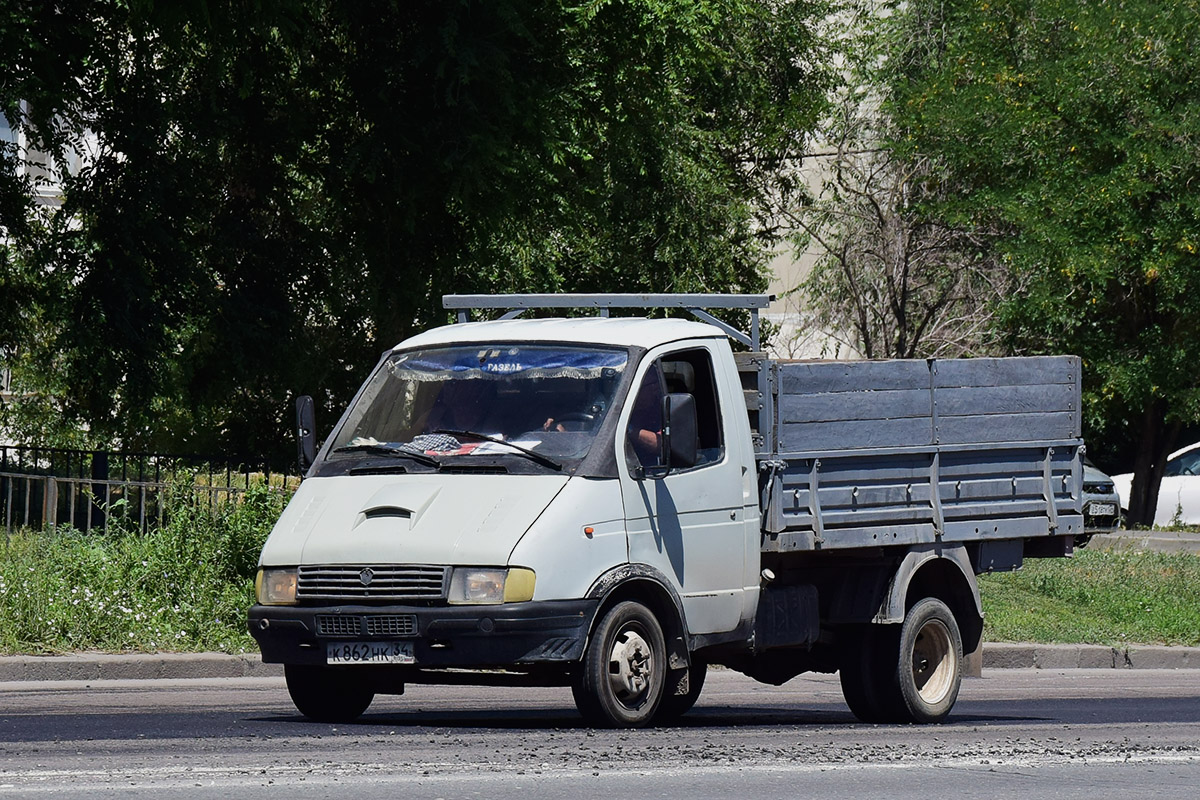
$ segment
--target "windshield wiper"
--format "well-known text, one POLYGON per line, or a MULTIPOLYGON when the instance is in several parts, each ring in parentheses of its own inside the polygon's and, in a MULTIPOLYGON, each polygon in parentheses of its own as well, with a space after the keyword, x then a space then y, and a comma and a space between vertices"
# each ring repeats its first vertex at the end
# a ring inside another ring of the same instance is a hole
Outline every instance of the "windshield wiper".
POLYGON ((434 433, 451 435, 457 437, 468 437, 478 440, 499 444, 511 448, 543 465, 559 471, 563 470, 563 464, 540 453, 497 437, 473 431, 463 430, 439 429, 434 433))
POLYGON ((371 444, 347 445, 336 448, 333 452, 363 452, 394 457, 408 457, 418 462, 434 468, 439 468, 443 465, 439 460, 421 451, 402 446, 398 447, 375 443, 371 444))

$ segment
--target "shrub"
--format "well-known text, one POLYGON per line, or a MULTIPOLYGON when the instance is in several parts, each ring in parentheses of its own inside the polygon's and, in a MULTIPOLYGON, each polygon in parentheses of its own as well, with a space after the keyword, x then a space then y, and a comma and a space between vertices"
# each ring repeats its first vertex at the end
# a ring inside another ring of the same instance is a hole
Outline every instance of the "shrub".
POLYGON ((67 528, 41 532, 24 530, 7 537, 0 560, 0 653, 40 653, 82 650, 127 651, 243 651, 254 647, 245 626, 246 610, 253 601, 253 578, 260 549, 287 496, 259 485, 232 501, 209 503, 207 497, 181 485, 168 492, 164 526, 143 533, 134 526, 111 521, 108 533, 84 533, 67 528))

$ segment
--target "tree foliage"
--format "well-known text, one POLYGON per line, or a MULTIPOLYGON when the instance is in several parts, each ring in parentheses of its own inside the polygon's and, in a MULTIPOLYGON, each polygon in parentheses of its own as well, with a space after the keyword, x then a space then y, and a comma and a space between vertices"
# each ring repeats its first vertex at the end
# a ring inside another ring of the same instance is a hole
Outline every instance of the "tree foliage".
POLYGON ((1200 61, 1200 8, 1194 0, 1172 3, 1145 0, 1100 4, 1062 0, 916 1, 896 13, 898 45, 892 56, 887 110, 899 123, 896 151, 907 158, 917 153, 935 156, 954 187, 937 207, 941 217, 955 224, 1006 225, 1014 234, 996 242, 997 252, 1027 287, 999 308, 1008 348, 1020 352, 1072 351, 1084 357, 1086 429, 1095 438, 1120 436, 1122 429, 1137 443, 1130 521, 1147 523, 1152 516, 1163 466, 1182 425, 1200 420, 1200 254, 1200 61))
POLYGON ((262 451, 284 438, 286 398, 296 393, 315 394, 328 420, 383 349, 421 328, 447 320, 439 297, 450 292, 573 290, 761 291, 765 253, 779 235, 778 212, 800 189, 786 176, 819 112, 829 78, 812 24, 825 10, 820 0, 611 0, 581 4, 532 0, 389 0, 235 3, 224 0, 87 0, 69 14, 28 0, 15 0, 0 17, 0 98, 7 115, 53 152, 90 146, 84 169, 62 178, 64 202, 59 212, 41 217, 27 202, 30 187, 1 186, 0 234, 8 241, 0 282, 22 295, 0 343, 15 349, 24 387, 52 397, 63 418, 100 438, 133 447, 262 451))
POLYGON ((865 358, 954 357, 995 351, 994 302, 1015 290, 1012 274, 997 259, 991 243, 1006 231, 1000 226, 961 225, 928 212, 947 192, 946 177, 935 160, 919 152, 899 153, 886 146, 898 131, 882 101, 889 75, 887 56, 896 43, 889 17, 880 18, 878 3, 850 1, 844 4, 833 29, 843 43, 845 83, 839 88, 820 129, 825 146, 808 170, 819 185, 814 202, 800 207, 794 216, 797 245, 817 254, 811 271, 798 288, 805 328, 820 330, 865 358))

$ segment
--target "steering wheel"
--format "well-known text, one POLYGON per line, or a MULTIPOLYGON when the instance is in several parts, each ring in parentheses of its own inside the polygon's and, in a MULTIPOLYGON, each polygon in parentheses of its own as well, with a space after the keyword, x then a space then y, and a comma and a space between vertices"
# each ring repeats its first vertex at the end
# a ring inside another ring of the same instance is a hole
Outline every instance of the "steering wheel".
POLYGON ((573 430, 590 430, 594 424, 596 418, 595 414, 584 412, 568 412, 554 418, 555 424, 573 423, 583 423, 577 428, 573 430))

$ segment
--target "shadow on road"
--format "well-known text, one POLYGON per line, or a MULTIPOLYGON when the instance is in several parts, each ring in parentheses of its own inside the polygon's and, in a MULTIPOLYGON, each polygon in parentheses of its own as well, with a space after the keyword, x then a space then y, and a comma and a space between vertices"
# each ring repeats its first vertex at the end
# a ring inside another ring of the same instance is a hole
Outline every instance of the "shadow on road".
MULTIPOLYGON (((296 724, 306 727, 322 727, 368 731, 375 728, 431 728, 515 730, 584 729, 589 727, 575 711, 561 708, 526 709, 519 710, 403 711, 368 712, 353 722, 334 725, 310 722, 299 715, 277 715, 252 718, 247 721, 275 724, 296 724)), ((695 709, 682 718, 657 725, 657 729, 812 727, 900 727, 861 724, 845 707, 767 709, 752 707, 710 706, 695 709)), ((1037 716, 978 714, 954 714, 944 725, 1036 723, 1055 720, 1037 716)))
MULTIPOLYGON (((512 730, 517 729, 585 729, 589 727, 574 710, 558 707, 548 709, 431 711, 416 710, 411 712, 395 711, 368 712, 355 721, 330 727, 364 729, 375 727, 426 727, 512 730)), ((695 710, 684 717, 655 727, 661 728, 734 727, 757 727, 849 724, 856 721, 848 711, 790 710, 772 710, 765 713, 762 709, 746 708, 712 707, 695 710)), ((319 726, 323 723, 311 723, 298 715, 276 715, 253 718, 249 721, 268 723, 296 723, 319 726)))
MULTIPOLYGON (((221 740, 242 737, 299 737, 387 733, 400 729, 415 733, 440 729, 515 731, 583 730, 589 728, 571 705, 479 709, 445 708, 414 702, 410 711, 402 707, 381 707, 350 723, 331 724, 310 722, 297 713, 274 708, 257 711, 245 707, 225 710, 181 711, 167 709, 93 713, 8 713, 0 715, 0 743, 66 742, 81 740, 144 740, 149 748, 156 741, 191 739, 221 740)), ((1200 716, 1200 698, 1142 698, 1109 698, 1098 704, 1094 698, 1043 698, 1023 700, 991 700, 962 702, 946 723, 926 729, 987 726, 999 729, 1035 725, 1105 726, 1115 723, 1194 723, 1200 716)), ((684 718, 658 726, 657 730, 718 729, 738 728, 764 730, 844 729, 849 730, 900 728, 896 725, 868 725, 858 722, 841 702, 800 706, 706 705, 702 702, 684 718)))

